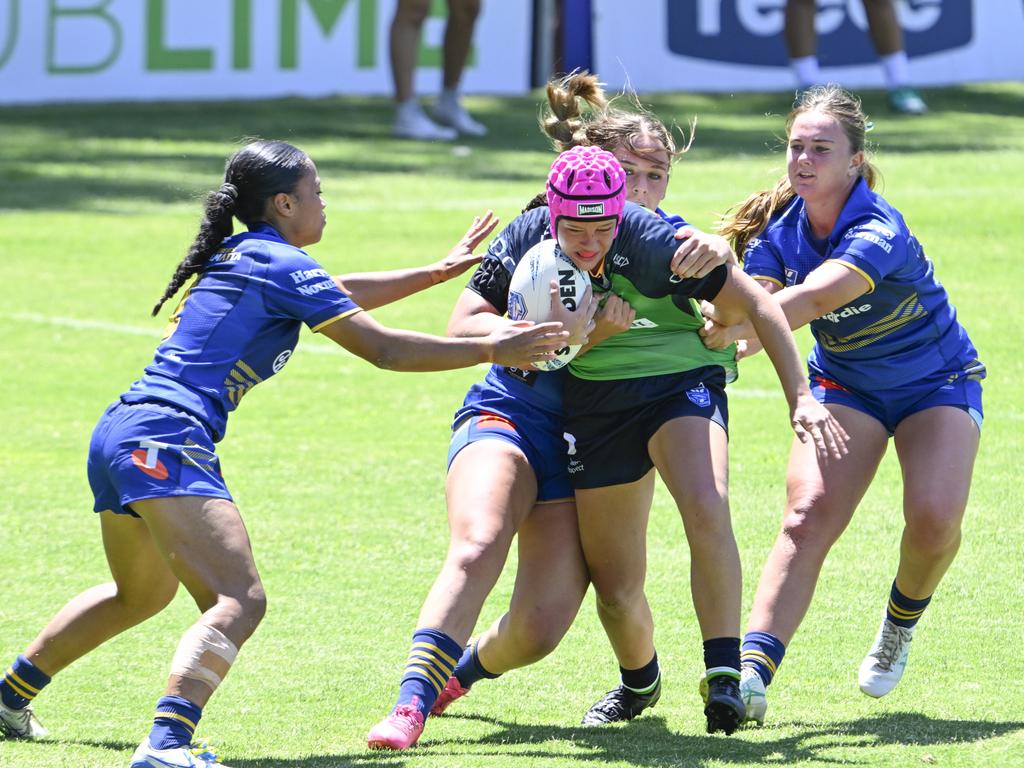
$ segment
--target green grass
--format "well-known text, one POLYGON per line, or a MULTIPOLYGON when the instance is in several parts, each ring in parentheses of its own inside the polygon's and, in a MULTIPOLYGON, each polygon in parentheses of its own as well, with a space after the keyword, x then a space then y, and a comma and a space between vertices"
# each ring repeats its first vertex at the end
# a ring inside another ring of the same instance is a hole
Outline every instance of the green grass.
MULTIPOLYGON (((585 707, 616 682, 616 669, 589 599, 562 646, 545 661, 478 688, 447 717, 431 722, 419 749, 385 756, 365 751, 365 731, 390 708, 420 604, 440 564, 447 539, 442 488, 449 417, 480 370, 433 374, 384 373, 308 334, 285 372, 248 395, 220 450, 226 475, 247 522, 270 599, 269 613, 205 715, 200 732, 212 735, 234 768, 370 766, 558 766, 1024 765, 1024 690, 1020 685, 1024 565, 1017 475, 1024 415, 1017 323, 1024 272, 1018 254, 1024 235, 1020 182, 1024 174, 1024 85, 999 85, 929 91, 930 115, 919 119, 890 117, 879 92, 865 94, 886 191, 923 241, 988 367, 985 429, 961 551, 921 625, 906 679, 887 699, 873 701, 856 691, 856 668, 871 639, 895 568, 901 523, 899 470, 892 454, 826 565, 814 604, 770 693, 769 725, 728 738, 705 736, 695 684, 701 668, 699 636, 688 591, 689 555, 674 506, 659 488, 651 523, 648 584, 667 683, 660 706, 628 727, 596 732, 575 727, 585 707)), ((390 141, 388 104, 367 99, 220 104, 110 105, 8 108, 0 113, 0 399, 2 403, 0 664, 6 664, 70 596, 108 577, 84 471, 85 448, 96 417, 147 363, 164 324, 148 315, 196 228, 201 192, 217 185, 224 158, 245 134, 287 138, 310 152, 319 164, 329 207, 326 240, 311 251, 332 273, 420 264, 445 252, 476 212, 491 207, 507 222, 540 187, 551 154, 535 127, 536 99, 476 99, 470 103, 493 132, 465 149, 390 141)), ((102 647, 61 674, 36 706, 54 737, 39 744, 0 742, 0 767, 123 766, 148 724, 178 638, 195 613, 183 591, 164 614, 102 647)), ((733 202, 773 181, 784 165, 778 146, 786 97, 769 94, 731 97, 664 95, 653 100, 658 113, 681 124, 698 115, 697 143, 677 168, 666 207, 706 227, 733 202)), ((746 608, 778 524, 789 440, 783 402, 764 359, 748 361, 732 393, 731 500, 744 566, 746 608)), ((461 280, 374 313, 388 323, 441 333, 461 280)), ((515 556, 480 619, 485 626, 507 605, 515 556)))

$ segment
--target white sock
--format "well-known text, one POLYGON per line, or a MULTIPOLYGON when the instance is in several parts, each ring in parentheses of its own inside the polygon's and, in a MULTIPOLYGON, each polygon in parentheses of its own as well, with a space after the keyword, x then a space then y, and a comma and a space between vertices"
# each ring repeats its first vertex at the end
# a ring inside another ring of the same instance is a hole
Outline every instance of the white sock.
POLYGON ((453 109, 459 107, 459 92, 455 89, 445 88, 440 93, 438 99, 438 106, 447 109, 453 109))
POLYGON ((905 51, 897 51, 897 52, 880 57, 884 70, 889 89, 896 89, 907 85, 909 81, 909 77, 908 58, 905 51))
POLYGON ((791 59, 790 64, 796 75, 799 87, 803 88, 820 83, 820 71, 819 62, 817 56, 810 56, 791 59))

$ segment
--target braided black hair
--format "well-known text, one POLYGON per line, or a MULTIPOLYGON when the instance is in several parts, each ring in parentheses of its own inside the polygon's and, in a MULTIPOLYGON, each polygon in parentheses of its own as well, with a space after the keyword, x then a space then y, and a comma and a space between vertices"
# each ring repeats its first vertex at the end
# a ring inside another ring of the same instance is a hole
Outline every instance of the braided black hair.
POLYGON ((292 193, 301 179, 313 167, 310 158, 300 149, 281 141, 257 140, 249 143, 229 158, 226 165, 224 182, 219 189, 208 193, 205 199, 204 214, 197 234, 186 255, 178 265, 163 294, 152 310, 152 315, 156 316, 165 302, 176 294, 183 284, 192 276, 200 272, 225 239, 233 234, 233 219, 236 218, 251 229, 263 220, 268 199, 281 192, 292 193))

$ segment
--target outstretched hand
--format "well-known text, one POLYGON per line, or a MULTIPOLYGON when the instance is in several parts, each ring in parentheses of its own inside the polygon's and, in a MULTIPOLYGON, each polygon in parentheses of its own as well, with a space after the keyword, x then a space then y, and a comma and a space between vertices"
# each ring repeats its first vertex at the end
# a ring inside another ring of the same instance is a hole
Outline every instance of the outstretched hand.
POLYGON ((569 334, 568 345, 585 345, 595 326, 594 318, 598 308, 598 304, 593 295, 592 285, 588 282, 586 289, 573 309, 563 304, 558 282, 552 278, 549 286, 550 308, 549 318, 553 321, 561 322, 569 334))
POLYGON ((519 321, 501 324, 487 336, 492 344, 491 362, 504 366, 527 370, 531 369, 534 363, 554 359, 556 351, 566 346, 569 335, 560 322, 549 322, 537 324, 527 321, 519 321))
POLYGON ((848 452, 847 445, 849 435, 830 411, 808 393, 799 398, 792 414, 791 423, 797 437, 803 444, 812 439, 819 458, 824 459, 832 458, 839 459, 848 452))
POLYGON ((472 223, 460 240, 453 247, 445 258, 438 262, 432 270, 434 277, 434 282, 442 282, 458 276, 482 260, 482 255, 474 255, 474 250, 494 231, 500 220, 494 216, 493 211, 488 210, 483 216, 475 216, 472 223))

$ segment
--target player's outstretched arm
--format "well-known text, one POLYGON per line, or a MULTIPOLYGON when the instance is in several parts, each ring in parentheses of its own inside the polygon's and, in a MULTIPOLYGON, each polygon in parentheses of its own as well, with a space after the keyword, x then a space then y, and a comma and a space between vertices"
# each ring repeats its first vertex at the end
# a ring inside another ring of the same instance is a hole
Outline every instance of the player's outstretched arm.
POLYGON ((458 276, 480 261, 482 257, 473 252, 493 231, 499 222, 491 210, 481 216, 475 217, 467 231, 443 259, 421 267, 374 272, 355 273, 337 276, 333 278, 336 285, 364 309, 373 309, 396 301, 458 276))
POLYGON ((336 320, 320 330, 323 334, 348 350, 380 368, 402 371, 434 371, 467 367, 481 363, 496 363, 500 365, 525 368, 539 361, 553 359, 555 350, 564 346, 568 335, 559 323, 505 323, 484 336, 469 338, 448 338, 383 326, 365 312, 359 312, 336 320))
POLYGON ((846 433, 829 411, 812 396, 804 373, 803 364, 785 314, 774 296, 765 291, 738 268, 730 266, 730 276, 714 301, 719 316, 728 324, 742 322, 746 316, 769 357, 778 376, 790 410, 791 425, 801 442, 813 440, 820 455, 840 458, 846 451, 846 433))

